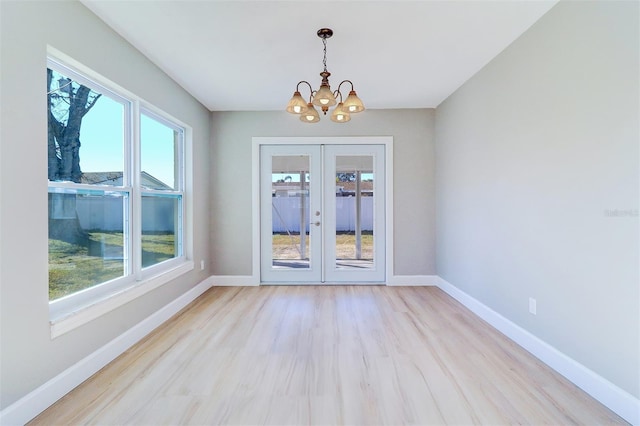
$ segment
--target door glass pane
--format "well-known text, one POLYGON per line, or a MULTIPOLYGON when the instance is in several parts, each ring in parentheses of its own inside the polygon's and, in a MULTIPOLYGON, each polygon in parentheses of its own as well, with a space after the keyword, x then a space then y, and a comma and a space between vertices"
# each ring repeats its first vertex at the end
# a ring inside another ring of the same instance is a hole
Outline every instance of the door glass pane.
POLYGON ((374 240, 373 223, 374 179, 373 156, 367 155, 353 155, 349 156, 336 156, 336 185, 335 189, 336 205, 336 227, 335 231, 336 269, 370 269, 374 267, 373 244, 374 240))
POLYGON ((309 204, 309 183, 310 179, 309 170, 310 158, 306 155, 293 155, 289 156, 272 156, 272 192, 272 268, 277 269, 309 269, 310 265, 309 204))

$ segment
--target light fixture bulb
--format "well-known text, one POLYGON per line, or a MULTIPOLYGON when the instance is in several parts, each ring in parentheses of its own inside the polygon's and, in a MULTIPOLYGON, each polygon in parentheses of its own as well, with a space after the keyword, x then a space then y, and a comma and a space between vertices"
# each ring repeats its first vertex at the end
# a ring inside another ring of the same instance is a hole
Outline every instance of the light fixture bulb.
POLYGON ((299 91, 295 91, 286 108, 286 111, 295 114, 299 114, 305 111, 307 107, 307 103, 305 101, 302 97, 299 91))
POLYGON ((333 111, 330 117, 332 121, 339 123, 344 123, 350 121, 350 115, 344 108, 343 103, 339 103, 333 111))
POLYGON ((320 117, 317 110, 315 108, 312 103, 308 103, 308 104, 305 111, 301 114, 300 119, 302 121, 306 123, 314 123, 320 121, 320 117))
POLYGON ((325 106, 329 107, 338 104, 331 90, 329 85, 322 84, 319 89, 316 93, 313 98, 313 104, 319 106, 325 106))
POLYGON ((351 113, 357 113, 363 111, 365 108, 362 102, 358 97, 355 90, 351 90, 348 96, 344 102, 345 109, 351 113))

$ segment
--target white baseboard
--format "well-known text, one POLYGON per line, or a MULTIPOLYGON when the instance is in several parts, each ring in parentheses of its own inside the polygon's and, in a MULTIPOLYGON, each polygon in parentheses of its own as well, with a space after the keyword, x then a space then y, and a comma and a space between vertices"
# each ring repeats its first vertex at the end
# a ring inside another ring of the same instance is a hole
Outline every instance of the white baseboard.
POLYGON ((389 286, 437 286, 439 282, 439 277, 436 275, 394 275, 389 280, 386 285, 389 286))
POLYGON ((247 286, 260 286, 259 278, 253 276, 227 275, 215 275, 211 277, 212 281, 212 286, 236 286, 240 287, 247 286))
MULTIPOLYGON (((391 286, 437 286, 439 282, 439 277, 436 275, 395 275, 390 278, 386 285, 391 286)), ((257 286, 261 285, 259 278, 254 276, 217 275, 212 276, 213 286, 257 286)), ((269 285, 274 285, 274 283, 269 283, 269 285)))
POLYGON ((437 286, 509 338, 532 354, 624 419, 634 425, 640 425, 640 400, 615 385, 535 336, 445 280, 439 277, 437 286))
POLYGON ((182 309, 211 287, 213 280, 209 277, 181 296, 91 354, 20 399, 0 412, 0 424, 4 426, 11 425, 23 425, 32 419, 116 358, 182 309))

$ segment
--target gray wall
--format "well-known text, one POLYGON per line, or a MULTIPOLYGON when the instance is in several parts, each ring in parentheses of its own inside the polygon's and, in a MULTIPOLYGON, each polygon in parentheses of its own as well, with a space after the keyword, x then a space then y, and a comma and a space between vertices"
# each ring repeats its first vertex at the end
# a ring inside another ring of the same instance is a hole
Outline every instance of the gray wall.
MULTIPOLYGON (((252 137, 301 136, 394 136, 394 241, 394 274, 399 275, 435 275, 435 213, 433 109, 414 109, 409 110, 370 110, 354 115, 348 124, 333 123, 328 116, 323 116, 320 122, 313 124, 302 123, 296 116, 285 112, 214 112, 212 123, 212 201, 211 213, 212 275, 252 275, 252 208, 259 208, 252 205, 252 137), (226 200, 222 204, 215 200, 226 200)), ((366 95, 363 99, 366 105, 366 95)))
POLYGON ((1 101, 0 187, 2 195, 0 230, 0 358, 0 408, 4 408, 91 353, 179 296, 210 275, 199 268, 73 331, 52 340, 49 326, 47 236, 47 168, 46 66, 47 43, 193 127, 194 185, 187 195, 192 198, 196 227, 193 258, 197 261, 209 258, 208 222, 209 138, 209 112, 151 63, 78 2, 29 1, 25 2, 0 1, 1 101))
POLYGON ((638 2, 560 2, 529 30, 436 109, 437 263, 438 275, 579 362, 638 398, 640 394, 639 243, 638 195, 639 191, 638 2), (528 314, 528 297, 537 298, 537 316, 528 314))

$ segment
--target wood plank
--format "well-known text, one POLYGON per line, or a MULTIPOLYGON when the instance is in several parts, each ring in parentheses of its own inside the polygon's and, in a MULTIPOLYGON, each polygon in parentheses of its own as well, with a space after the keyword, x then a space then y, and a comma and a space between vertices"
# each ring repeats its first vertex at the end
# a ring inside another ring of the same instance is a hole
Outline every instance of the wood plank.
POLYGON ((398 424, 627 424, 620 418, 539 361, 435 287, 331 286, 275 286, 252 288, 215 287, 32 421, 29 425, 76 424, 398 424))

